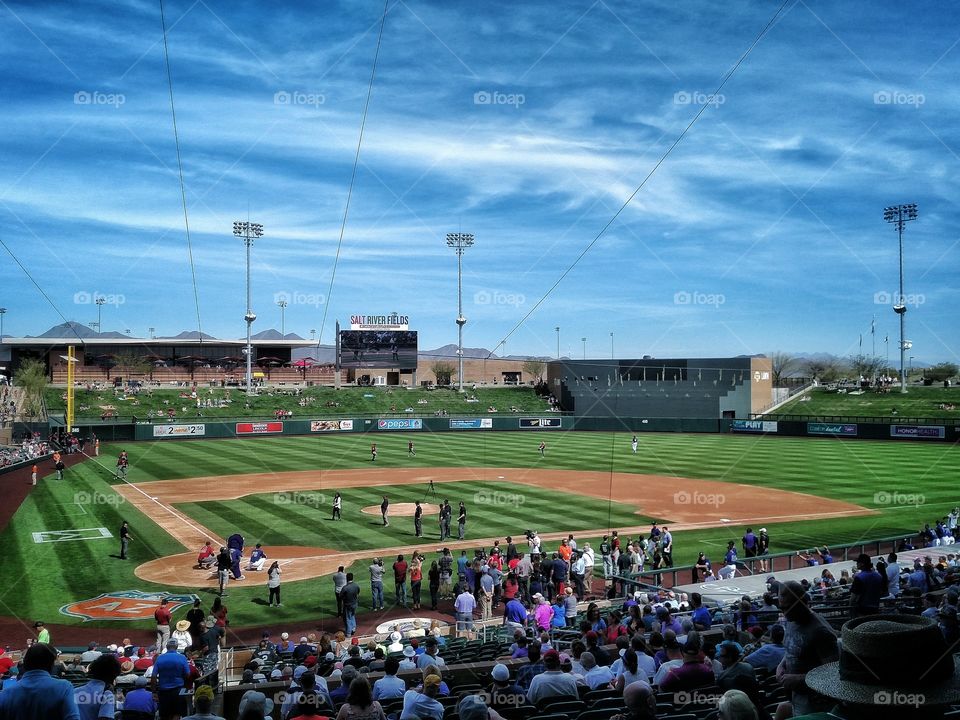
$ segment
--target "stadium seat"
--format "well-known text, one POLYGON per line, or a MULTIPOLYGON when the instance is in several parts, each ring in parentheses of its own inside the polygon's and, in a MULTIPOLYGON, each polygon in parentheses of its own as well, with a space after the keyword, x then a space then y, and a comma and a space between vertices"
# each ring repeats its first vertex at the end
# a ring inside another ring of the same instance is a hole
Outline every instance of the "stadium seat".
POLYGON ((618 710, 624 708, 624 704, 622 695, 618 694, 619 695, 598 699, 588 704, 589 709, 603 710, 616 709, 618 710))
POLYGON ((540 705, 544 711, 551 713, 559 713, 569 718, 575 717, 588 709, 586 703, 579 701, 549 698, 542 701, 540 705))
POLYGON ((614 689, 596 689, 587 692, 580 698, 590 706, 596 701, 608 698, 618 698, 622 697, 622 693, 614 689))
POLYGON ((527 720, 535 715, 539 712, 535 706, 529 705, 521 705, 513 707, 503 707, 497 711, 507 720, 527 720))
POLYGON ((575 720, 609 720, 612 716, 621 712, 621 709, 614 709, 591 709, 584 712, 577 716, 575 720))

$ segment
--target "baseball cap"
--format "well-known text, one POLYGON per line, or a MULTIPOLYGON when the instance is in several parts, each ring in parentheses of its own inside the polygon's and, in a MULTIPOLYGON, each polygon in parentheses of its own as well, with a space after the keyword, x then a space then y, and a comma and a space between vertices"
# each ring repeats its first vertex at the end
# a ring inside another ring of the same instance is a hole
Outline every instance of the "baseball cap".
POLYGON ((484 720, 489 717, 487 706, 479 696, 475 695, 466 695, 461 700, 458 707, 458 713, 460 720, 484 720))
POLYGON ((306 636, 301 636, 299 640, 300 643, 307 643, 308 641, 306 636))
POLYGON ((271 672, 270 676, 271 680, 281 679, 283 674, 281 668, 274 668, 271 672))
POLYGON ((395 631, 390 634, 390 640, 395 643, 400 642, 402 638, 402 634, 396 631, 395 631))
POLYGON ((289 639, 289 634, 286 632, 282 632, 280 637, 282 638, 280 639, 285 641, 289 639))
POLYGON ((300 678, 307 670, 306 666, 300 665, 294 669, 293 674, 294 681, 298 681, 300 678))
POLYGON ((141 675, 136 677, 133 684, 137 687, 145 687, 150 683, 150 678, 141 675))
POLYGON ((335 661, 336 657, 333 652, 327 652, 325 656, 324 657, 325 662, 331 662, 335 661))
POLYGON ((555 662, 559 662, 560 658, 559 652, 555 649, 549 649, 543 656, 543 660, 551 660, 555 662))
POLYGON ((175 639, 171 639, 167 641, 166 646, 167 649, 176 649, 178 646, 178 641, 175 639))
POLYGON ((509 679, 509 671, 505 664, 499 663, 494 666, 491 672, 491 676, 494 681, 504 682, 509 679))

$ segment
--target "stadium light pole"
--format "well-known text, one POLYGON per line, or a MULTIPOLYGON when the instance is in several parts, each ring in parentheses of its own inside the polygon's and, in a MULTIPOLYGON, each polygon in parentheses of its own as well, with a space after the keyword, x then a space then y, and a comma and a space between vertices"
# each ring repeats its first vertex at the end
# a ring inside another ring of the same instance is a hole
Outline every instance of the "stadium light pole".
POLYGON ((288 301, 281 299, 276 304, 280 307, 281 313, 281 339, 285 338, 285 309, 288 305, 288 301))
POLYGON ((555 329, 557 337, 557 358, 559 361, 560 357, 560 328, 558 325, 555 329))
POLYGON ((614 332, 610 331, 611 345, 611 360, 615 359, 614 346, 614 332))
POLYGON ((148 330, 150 336, 150 340, 155 339, 155 328, 153 327, 149 327, 148 330))
POLYGON ((250 258, 250 250, 255 239, 263 236, 263 228, 261 224, 239 221, 234 221, 233 226, 233 234, 243 239, 246 249, 246 312, 244 318, 246 325, 246 391, 248 398, 252 395, 252 356, 251 327, 256 318, 251 307, 250 258))
POLYGON ((467 321, 463 314, 462 305, 462 256, 466 249, 473 246, 475 239, 473 234, 461 233, 447 233, 446 238, 447 246, 455 249, 458 261, 458 315, 456 321, 458 328, 458 390, 463 391, 463 327, 467 321))
POLYGON ((581 340, 583 345, 583 358, 585 361, 586 357, 586 344, 587 338, 582 336, 581 340))
POLYGON ((899 248, 899 293, 893 308, 895 313, 899 315, 900 333, 900 393, 906 393, 905 360, 907 351, 913 345, 905 339, 905 322, 906 306, 904 293, 903 270, 903 231, 905 223, 917 219, 917 205, 913 203, 888 207, 884 209, 884 220, 889 223, 895 224, 898 232, 899 248))
POLYGON ((4 307, 0 307, 0 344, 2 344, 4 335, 3 332, 3 326, 4 316, 8 310, 4 307))
POLYGON ((98 314, 98 318, 97 325, 98 333, 102 332, 102 307, 106 302, 106 298, 102 296, 98 296, 95 300, 95 304, 97 305, 98 314))

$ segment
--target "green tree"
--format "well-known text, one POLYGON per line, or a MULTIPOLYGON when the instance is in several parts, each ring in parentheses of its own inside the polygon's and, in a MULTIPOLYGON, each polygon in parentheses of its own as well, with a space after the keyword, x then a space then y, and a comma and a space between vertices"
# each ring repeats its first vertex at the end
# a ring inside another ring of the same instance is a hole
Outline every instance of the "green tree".
POLYGON ((129 351, 116 355, 116 367, 121 368, 124 373, 128 376, 149 374, 152 368, 152 363, 148 360, 129 351))
POLYGON ((801 369, 809 378, 814 379, 821 383, 832 382, 838 379, 840 375, 840 366, 836 360, 831 358, 825 359, 809 359, 804 362, 801 369))
POLYGON ((924 377, 935 382, 941 382, 957 376, 958 372, 958 365, 948 362, 944 362, 927 368, 924 372, 924 377))
POLYGON ((43 400, 48 383, 48 378, 45 364, 41 360, 27 359, 21 363, 14 377, 14 383, 23 389, 24 397, 23 412, 31 419, 38 419, 42 417, 44 405, 43 400))

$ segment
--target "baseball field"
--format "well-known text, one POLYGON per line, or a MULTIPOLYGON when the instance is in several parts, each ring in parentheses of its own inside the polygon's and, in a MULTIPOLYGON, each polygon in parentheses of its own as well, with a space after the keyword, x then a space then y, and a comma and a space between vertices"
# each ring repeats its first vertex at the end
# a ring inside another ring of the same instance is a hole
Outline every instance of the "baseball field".
MULTIPOLYGON (((950 444, 897 441, 882 442, 730 435, 642 434, 636 455, 631 450, 629 433, 468 431, 456 433, 400 432, 227 440, 162 441, 101 446, 101 454, 69 469, 61 482, 50 467, 41 468, 41 479, 1 535, 4 562, 0 566, 0 615, 24 621, 149 629, 155 593, 171 592, 184 603, 196 594, 208 608, 216 589, 210 572, 195 569, 197 552, 206 538, 218 543, 235 533, 243 534, 248 550, 257 542, 283 567, 283 608, 267 608, 266 574, 248 571, 245 580, 230 585, 228 599, 232 627, 303 622, 330 615, 335 606, 329 574, 341 563, 356 572, 362 588, 361 612, 371 609, 366 567, 379 554, 389 567, 396 555, 419 547, 431 563, 440 547, 435 508, 441 500, 464 501, 468 512, 466 540, 445 542, 455 553, 536 528, 551 549, 567 531, 595 544, 606 529, 646 533, 652 520, 668 524, 675 535, 675 564, 691 563, 700 549, 719 560, 728 539, 739 539, 747 526, 768 528, 773 552, 914 532, 958 503, 954 485, 960 471, 960 452, 950 444), (119 559, 118 529, 126 518, 132 533, 128 560, 119 559), (424 503, 424 538, 414 538, 412 510, 415 501, 424 503), (125 482, 113 475, 119 450, 128 450, 131 465, 125 482), (384 494, 391 500, 390 525, 383 527, 378 509, 384 494), (334 492, 343 495, 342 521, 330 520, 334 492), (378 445, 377 462, 371 462, 370 442, 378 445), (417 455, 407 453, 411 438, 417 455)), ((385 583, 389 602, 393 584, 385 583)))

